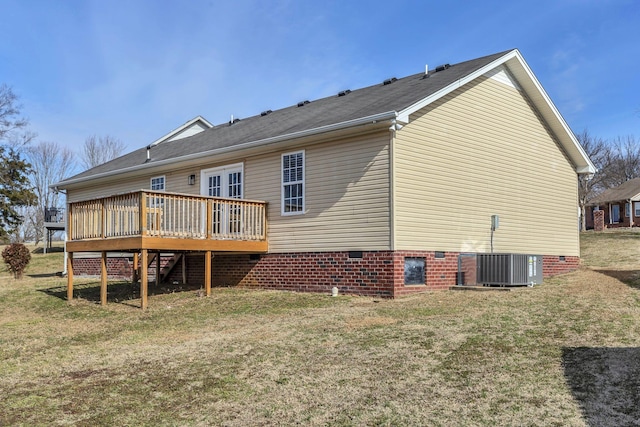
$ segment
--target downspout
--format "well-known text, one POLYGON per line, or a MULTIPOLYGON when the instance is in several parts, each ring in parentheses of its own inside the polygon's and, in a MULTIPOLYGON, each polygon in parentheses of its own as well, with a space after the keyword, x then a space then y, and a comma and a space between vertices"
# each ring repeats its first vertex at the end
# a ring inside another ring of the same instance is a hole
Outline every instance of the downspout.
MULTIPOLYGON (((392 119, 392 123, 389 128, 390 134, 388 153, 389 161, 389 246, 391 253, 392 261, 391 259, 392 265, 396 263, 392 260, 396 259, 394 253, 396 247, 395 240, 395 179, 394 156, 394 141, 396 133, 396 121, 392 119)), ((391 284, 392 290, 392 296, 395 296, 396 283, 395 274, 392 274, 391 284)))

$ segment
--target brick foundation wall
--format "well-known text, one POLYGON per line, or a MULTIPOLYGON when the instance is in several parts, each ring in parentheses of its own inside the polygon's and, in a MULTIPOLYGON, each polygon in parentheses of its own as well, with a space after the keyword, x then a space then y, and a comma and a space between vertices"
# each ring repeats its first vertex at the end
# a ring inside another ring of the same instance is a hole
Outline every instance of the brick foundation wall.
MULTIPOLYGON (((385 297, 396 297, 425 291, 446 289, 457 284, 459 252, 438 253, 431 251, 367 251, 358 253, 340 252, 319 252, 260 255, 253 260, 250 255, 215 255, 212 261, 212 287, 237 287, 312 292, 329 294, 334 286, 338 287, 340 293, 346 294, 385 297), (425 284, 404 285, 404 271, 405 257, 425 259, 425 284)), ((543 277, 547 277, 572 271, 579 267, 579 257, 543 256, 543 277)), ((204 285, 204 254, 190 252, 185 259, 187 283, 191 285, 204 285)), ((132 262, 127 258, 108 258, 108 273, 110 278, 131 279, 132 262)), ((100 258, 75 258, 74 263, 74 273, 80 275, 100 276, 100 258)), ((462 266, 465 273, 465 285, 475 284, 476 263, 473 257, 462 257, 462 266)), ((167 279, 168 282, 182 282, 182 263, 178 262, 167 279)), ((153 277, 155 268, 149 268, 149 277, 153 277)), ((171 258, 162 257, 162 266, 171 258)))
MULTIPOLYGON (((350 258, 348 252, 318 252, 262 255, 252 260, 249 255, 216 255, 212 262, 212 286, 222 287, 227 286, 307 292, 330 293, 334 286, 338 287, 340 293, 359 295, 393 297, 393 266, 392 253, 388 251, 371 251, 362 253, 362 258, 350 258)), ((204 262, 204 254, 192 254, 187 257, 187 267, 188 281, 193 280, 204 282, 203 270, 204 262), (201 265, 195 273, 193 269, 197 264, 201 265)), ((182 277, 181 266, 177 264, 169 279, 174 280, 182 277)))
MULTIPOLYGON (((133 273, 133 264, 132 257, 107 257, 107 275, 109 279, 131 280, 133 273)), ((78 258, 74 257, 73 262, 73 272, 75 276, 99 277, 101 274, 101 257, 95 257, 78 258)), ((150 278, 155 277, 155 261, 149 266, 148 273, 150 278)), ((163 256, 161 259, 161 268, 165 266, 172 258, 163 256)), ((203 277, 203 273, 200 275, 203 277)))
POLYGON ((580 258, 573 256, 574 257, 567 256, 562 259, 558 256, 551 256, 547 255, 543 257, 543 277, 545 278, 553 276, 559 274, 567 273, 578 269, 580 262, 580 258))
MULTIPOLYGON (((260 255, 258 259, 253 259, 248 255, 216 255, 212 261, 212 287, 234 287, 271 289, 307 292, 330 293, 334 286, 338 287, 340 293, 357 295, 393 297, 431 290, 444 289, 457 284, 457 265, 458 253, 444 253, 444 258, 436 258, 435 252, 417 251, 366 251, 361 254, 362 258, 349 257, 349 252, 316 252, 260 255), (426 285, 404 285, 404 257, 424 258, 426 266, 426 285)), ((187 283, 204 283, 204 254, 189 254, 186 259, 187 283)), ((182 275, 181 264, 177 264, 168 279, 181 281, 182 275)))
POLYGON ((457 283, 458 257, 459 253, 453 252, 444 252, 444 258, 436 258, 436 252, 418 251, 394 251, 394 297, 396 297, 429 290, 438 290, 447 289, 457 283), (426 280, 424 285, 404 285, 404 269, 405 257, 418 258, 423 258, 425 261, 425 275, 426 280))
MULTIPOLYGON (((109 279, 129 279, 132 277, 133 265, 129 258, 121 257, 116 258, 107 258, 107 275, 109 279)), ((101 260, 100 256, 95 258, 73 258, 73 272, 75 276, 80 276, 99 277, 101 274, 101 260)))

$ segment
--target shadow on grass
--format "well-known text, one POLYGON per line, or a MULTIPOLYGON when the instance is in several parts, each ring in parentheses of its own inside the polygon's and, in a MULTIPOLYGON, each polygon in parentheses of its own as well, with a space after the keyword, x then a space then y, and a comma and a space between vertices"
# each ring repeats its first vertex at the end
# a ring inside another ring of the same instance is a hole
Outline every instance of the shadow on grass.
POLYGON ((604 348, 577 347, 563 349, 563 364, 566 381, 575 399, 579 403, 586 423, 590 426, 606 426, 640 425, 640 406, 638 402, 640 398, 640 348, 604 348))
POLYGON ((28 274, 27 276, 31 278, 46 278, 57 277, 61 277, 63 276, 62 272, 56 272, 52 273, 34 274, 28 274))
MULTIPOLYGON (((140 287, 139 283, 133 284, 130 282, 109 282, 107 289, 107 303, 119 303, 129 305, 131 301, 140 298, 140 287)), ((82 284, 74 284, 73 297, 82 299, 100 304, 100 282, 89 282, 82 284)), ((200 285, 182 285, 162 284, 156 287, 154 283, 149 283, 148 288, 148 297, 158 295, 169 294, 177 292, 183 292, 196 291, 202 288, 200 285)), ((40 290, 48 295, 67 300, 67 290, 66 286, 57 286, 40 290)))
POLYGON ((620 281, 635 289, 640 289, 640 270, 615 270, 599 269, 595 269, 596 272, 607 275, 620 281))

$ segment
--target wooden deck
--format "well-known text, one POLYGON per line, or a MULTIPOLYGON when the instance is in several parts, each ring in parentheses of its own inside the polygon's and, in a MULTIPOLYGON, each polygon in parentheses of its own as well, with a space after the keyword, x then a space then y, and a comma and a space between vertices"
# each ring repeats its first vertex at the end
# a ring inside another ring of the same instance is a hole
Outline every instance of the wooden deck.
POLYGON ((205 291, 209 296, 211 284, 211 258, 214 253, 264 253, 268 251, 266 208, 266 202, 237 199, 206 197, 182 194, 142 190, 140 191, 69 204, 67 233, 69 239, 66 244, 68 255, 68 300, 73 298, 73 270, 72 261, 74 252, 102 252, 101 302, 106 305, 106 253, 112 251, 122 251, 134 254, 134 270, 138 267, 143 309, 147 306, 147 261, 149 252, 202 252, 205 259, 205 291))

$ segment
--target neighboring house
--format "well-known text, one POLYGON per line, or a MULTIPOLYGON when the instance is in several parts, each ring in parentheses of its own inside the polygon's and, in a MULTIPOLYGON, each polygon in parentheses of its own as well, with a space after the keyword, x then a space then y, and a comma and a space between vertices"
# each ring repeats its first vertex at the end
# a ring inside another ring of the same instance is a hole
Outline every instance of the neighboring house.
MULTIPOLYGON (((208 293, 211 285, 328 292, 335 286, 340 292, 391 297, 455 285, 459 254, 498 252, 542 255, 545 275, 576 269, 579 259, 577 175, 595 173, 595 168, 517 49, 457 64, 440 66, 428 71, 327 97, 215 126, 175 141, 162 140, 54 185, 67 191, 70 223, 68 253, 99 251, 128 251, 145 267, 152 252, 190 253, 169 273, 173 279, 204 283, 208 293), (492 233, 491 216, 499 215, 499 227, 492 233)), ((142 268, 141 292, 146 306, 146 268, 142 268)), ((74 272, 70 272, 69 293, 71 297, 74 272)))
POLYGON ((616 187, 604 191, 593 198, 587 203, 586 210, 586 225, 588 229, 594 228, 594 216, 593 212, 599 210, 604 212, 604 223, 607 228, 640 226, 640 178, 636 178, 628 181, 616 187))

